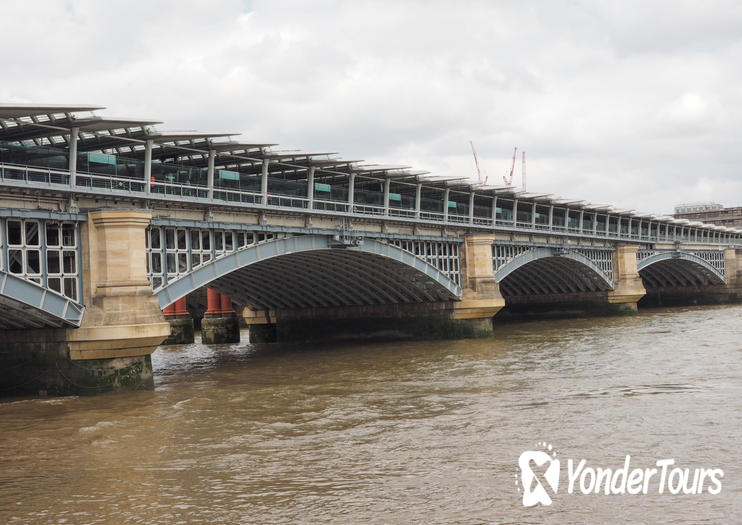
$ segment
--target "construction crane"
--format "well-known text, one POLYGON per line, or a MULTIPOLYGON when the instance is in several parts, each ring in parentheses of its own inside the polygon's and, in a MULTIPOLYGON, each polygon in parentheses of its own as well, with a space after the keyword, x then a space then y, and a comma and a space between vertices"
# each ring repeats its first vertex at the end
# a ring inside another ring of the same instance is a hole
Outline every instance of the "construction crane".
POLYGON ((476 169, 477 170, 478 182, 480 184, 486 184, 487 182, 488 177, 485 177, 484 182, 482 180, 482 176, 479 165, 477 155, 473 143, 470 139, 470 143, 472 151, 474 158, 476 169))
POLYGON ((516 159, 517 149, 517 145, 514 149, 514 150, 511 168, 509 175, 505 175, 504 174, 503 179, 506 185, 511 186, 512 184, 514 169, 514 167, 516 159))

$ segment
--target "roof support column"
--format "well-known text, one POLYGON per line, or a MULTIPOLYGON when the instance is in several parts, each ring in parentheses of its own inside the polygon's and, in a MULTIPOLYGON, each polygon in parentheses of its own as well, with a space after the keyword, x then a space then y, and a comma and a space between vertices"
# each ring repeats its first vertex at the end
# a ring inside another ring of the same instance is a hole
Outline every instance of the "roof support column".
POLYGON ((416 184, 415 205, 415 218, 419 219, 421 214, 421 194, 422 186, 421 182, 416 184))
POLYGON ((513 202, 513 227, 517 227, 517 222, 518 204, 518 200, 516 197, 513 202))
POLYGON ((314 205, 314 178, 316 167, 310 165, 307 178, 307 193, 308 203, 307 205, 308 209, 313 209, 314 205))
MULTIPOLYGON (((628 219, 628 237, 631 238, 632 238, 632 220, 630 216, 628 219)), ((619 217, 619 231, 620 229, 621 217, 619 217)))
POLYGON ((387 176, 385 180, 384 187, 384 215, 387 216, 389 215, 389 205, 390 187, 390 183, 391 179, 387 176))
POLYGON ((449 210, 449 203, 450 189, 446 188, 444 192, 443 205, 443 222, 446 223, 448 222, 449 210))
POLYGON ((214 193, 214 186, 215 164, 215 159, 216 151, 212 149, 209 150, 207 174, 208 199, 213 199, 214 193))
POLYGON ((69 164, 68 168, 69 172, 69 184, 74 187, 76 183, 77 149, 77 146, 79 134, 79 127, 72 127, 70 131, 69 142, 69 158, 68 160, 69 164))
POLYGON ((145 191, 147 194, 151 193, 152 185, 151 183, 152 179, 152 153, 153 139, 147 139, 145 145, 144 169, 145 191))
POLYGON ((348 191, 348 203, 349 207, 348 211, 352 213, 354 210, 354 194, 355 178, 356 174, 352 172, 349 174, 348 191))
POLYGON ((532 229, 535 229, 536 225, 536 204, 535 200, 532 204, 532 210, 531 225, 532 229))
POLYGON ((497 196, 495 195, 492 199, 492 207, 491 216, 492 224, 493 228, 496 224, 497 218, 497 196))
POLYGON ((598 216, 598 212, 594 210, 593 215, 593 235, 596 235, 597 231, 598 216))
POLYGON ((579 223, 579 233, 582 234, 584 229, 584 209, 582 210, 580 210, 579 223))
POLYGON ((553 216, 554 208, 553 204, 551 204, 549 210, 548 227, 550 231, 553 229, 553 216))
POLYGON ((475 195, 473 191, 472 191, 469 196, 469 224, 472 225, 474 224, 474 199, 475 195))
POLYGON ((261 203, 266 206, 268 202, 268 171, 270 160, 265 158, 262 165, 261 184, 261 203))

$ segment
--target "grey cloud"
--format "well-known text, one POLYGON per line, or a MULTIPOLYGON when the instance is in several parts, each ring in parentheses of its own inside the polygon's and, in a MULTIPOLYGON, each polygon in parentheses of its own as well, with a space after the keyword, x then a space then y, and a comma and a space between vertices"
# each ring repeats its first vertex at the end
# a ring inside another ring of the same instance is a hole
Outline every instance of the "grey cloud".
POLYGON ((733 2, 465 2, 343 2, 255 1, 249 14, 243 2, 229 0, 199 3, 162 0, 144 3, 70 1, 13 3, 5 7, 6 40, 14 45, 0 60, 6 79, 0 87, 0 100, 35 102, 89 102, 109 105, 109 114, 165 119, 165 128, 241 131, 248 140, 280 142, 286 146, 341 153, 344 157, 410 165, 444 175, 474 175, 468 141, 473 139, 491 179, 498 181, 509 166, 513 145, 528 151, 529 189, 665 213, 680 201, 711 199, 738 205, 742 189, 739 173, 742 99, 736 87, 742 79, 741 9, 733 2))

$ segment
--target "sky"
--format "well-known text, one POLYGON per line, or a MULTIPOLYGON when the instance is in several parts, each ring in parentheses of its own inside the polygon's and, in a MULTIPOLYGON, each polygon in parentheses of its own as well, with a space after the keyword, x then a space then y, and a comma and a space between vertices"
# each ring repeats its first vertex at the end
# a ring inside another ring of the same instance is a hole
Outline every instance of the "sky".
POLYGON ((280 148, 339 153, 343 158, 409 166, 443 176, 477 177, 469 140, 474 142, 485 177, 498 184, 509 170, 514 146, 519 148, 513 183, 521 185, 521 151, 527 151, 527 190, 664 215, 683 202, 710 201, 742 207, 742 3, 735 1, 444 1, 348 1, 131 0, 11 1, 3 2, 4 52, 0 54, 0 103, 98 104, 107 107, 100 115, 162 120, 159 129, 241 133, 241 141, 280 143, 280 148))

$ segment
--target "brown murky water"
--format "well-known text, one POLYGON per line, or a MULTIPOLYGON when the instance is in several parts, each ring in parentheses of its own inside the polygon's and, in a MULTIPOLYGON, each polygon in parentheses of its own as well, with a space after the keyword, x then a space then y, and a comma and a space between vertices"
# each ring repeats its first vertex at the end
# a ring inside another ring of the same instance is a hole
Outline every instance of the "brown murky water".
POLYGON ((496 339, 345 346, 230 345, 210 348, 199 345, 160 348, 153 356, 157 388, 151 392, 83 398, 26 399, 0 402, 0 523, 502 523, 740 523, 742 512, 742 347, 740 324, 742 306, 653 311, 629 318, 536 322, 504 326, 496 339), (543 440, 553 444, 562 460, 586 458, 593 466, 621 467, 628 453, 633 466, 650 467, 659 459, 674 458, 678 466, 725 469, 720 495, 587 495, 566 493, 566 471, 552 507, 523 508, 515 479, 519 454, 543 440))

